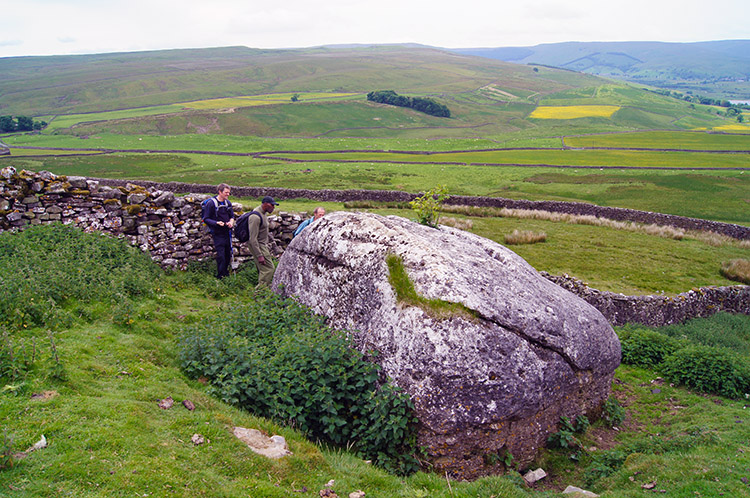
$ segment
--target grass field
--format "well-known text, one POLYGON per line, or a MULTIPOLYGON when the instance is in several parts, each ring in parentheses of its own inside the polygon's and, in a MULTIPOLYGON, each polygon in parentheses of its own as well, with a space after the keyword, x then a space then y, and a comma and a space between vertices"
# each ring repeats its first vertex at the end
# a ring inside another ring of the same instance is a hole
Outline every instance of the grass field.
POLYGON ((653 131, 609 134, 597 134, 582 136, 571 136, 565 137, 565 144, 572 147, 607 147, 634 148, 700 150, 725 150, 750 151, 750 134, 728 133, 722 134, 699 132, 653 131))
MULTIPOLYGON (((0 163, 36 171, 47 170, 55 173, 99 177, 216 184, 224 182, 239 186, 261 186, 309 189, 378 189, 414 192, 426 191, 438 184, 445 184, 451 194, 584 202, 607 206, 623 207, 744 224, 750 222, 747 206, 750 201, 750 175, 743 171, 687 171, 567 169, 518 167, 373 163, 290 163, 241 157, 212 156, 189 154, 113 154, 82 157, 12 158, 0 159, 0 163)), ((233 148, 229 142, 226 150, 233 148)))
POLYGON ((49 126, 45 129, 45 133, 49 133, 78 126, 78 135, 87 127, 93 127, 102 126, 101 122, 124 121, 123 126, 127 123, 131 123, 135 118, 143 118, 153 116, 166 116, 184 112, 188 110, 222 110, 249 107, 285 104, 292 104, 291 96, 296 95, 299 103, 337 100, 350 98, 356 95, 351 93, 300 92, 295 94, 289 93, 243 96, 215 99, 209 99, 187 102, 179 102, 167 105, 153 106, 92 113, 43 116, 39 119, 49 121, 49 126))
POLYGON ((694 152, 611 150, 504 150, 500 151, 480 151, 424 154, 420 155, 389 152, 351 152, 316 154, 307 153, 291 154, 274 154, 274 156, 297 160, 334 161, 372 161, 398 163, 423 162, 476 164, 535 165, 593 167, 648 168, 741 168, 750 169, 750 154, 723 154, 719 156, 708 153, 694 152))

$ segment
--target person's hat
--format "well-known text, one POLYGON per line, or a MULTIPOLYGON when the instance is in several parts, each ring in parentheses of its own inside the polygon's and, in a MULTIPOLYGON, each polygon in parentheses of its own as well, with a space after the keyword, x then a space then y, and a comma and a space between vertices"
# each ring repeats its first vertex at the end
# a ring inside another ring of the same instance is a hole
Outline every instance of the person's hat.
POLYGON ((276 206, 279 205, 273 198, 274 197, 267 196, 263 198, 262 203, 268 203, 276 206))

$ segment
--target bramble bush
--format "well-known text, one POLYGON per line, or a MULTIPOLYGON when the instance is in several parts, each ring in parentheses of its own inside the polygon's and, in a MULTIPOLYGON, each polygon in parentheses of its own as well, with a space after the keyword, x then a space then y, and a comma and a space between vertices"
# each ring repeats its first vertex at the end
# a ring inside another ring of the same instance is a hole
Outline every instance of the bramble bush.
POLYGON ((282 298, 270 293, 257 294, 253 303, 223 309, 212 319, 186 328, 179 346, 181 364, 186 373, 193 377, 205 376, 211 383, 213 392, 226 402, 242 407, 260 416, 272 418, 295 427, 311 436, 339 445, 352 444, 355 451, 387 470, 404 475, 417 470, 415 416, 410 398, 397 388, 379 382, 379 369, 354 348, 345 332, 333 330, 326 326, 323 319, 290 299, 282 298))

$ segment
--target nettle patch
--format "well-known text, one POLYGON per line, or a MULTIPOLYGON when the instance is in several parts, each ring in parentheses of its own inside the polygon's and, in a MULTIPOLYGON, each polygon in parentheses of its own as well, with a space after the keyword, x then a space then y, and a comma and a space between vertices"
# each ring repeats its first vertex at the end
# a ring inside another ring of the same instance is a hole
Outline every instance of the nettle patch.
POLYGON ((381 381, 378 366, 368 361, 353 347, 347 333, 326 327, 323 319, 291 300, 269 293, 256 296, 254 303, 222 309, 214 319, 191 326, 185 331, 180 344, 181 365, 189 376, 207 378, 211 383, 213 393, 226 402, 239 406, 259 415, 292 425, 310 436, 339 445, 349 445, 362 456, 387 470, 401 474, 417 471, 416 446, 416 421, 411 400, 401 390, 381 381))

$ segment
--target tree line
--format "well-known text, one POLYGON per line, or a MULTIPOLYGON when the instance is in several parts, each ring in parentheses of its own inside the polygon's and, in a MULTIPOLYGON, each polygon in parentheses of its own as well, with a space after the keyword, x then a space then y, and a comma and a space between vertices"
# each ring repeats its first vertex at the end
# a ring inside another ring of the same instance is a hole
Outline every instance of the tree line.
POLYGON ((448 107, 433 100, 428 98, 402 96, 391 90, 384 91, 373 91, 367 94, 367 100, 396 106, 410 108, 433 116, 442 117, 450 117, 450 111, 448 107))
POLYGON ((697 95, 693 95, 689 91, 686 95, 676 91, 672 91, 665 89, 660 89, 656 90, 650 90, 654 93, 697 104, 727 108, 725 114, 728 117, 736 117, 739 122, 744 122, 742 111, 745 110, 750 109, 750 105, 744 104, 735 104, 727 100, 719 99, 713 99, 708 97, 697 95))
POLYGON ((40 130, 46 126, 48 122, 42 121, 36 121, 27 116, 19 116, 15 117, 8 115, 4 116, 0 116, 0 133, 20 131, 27 131, 40 130))

